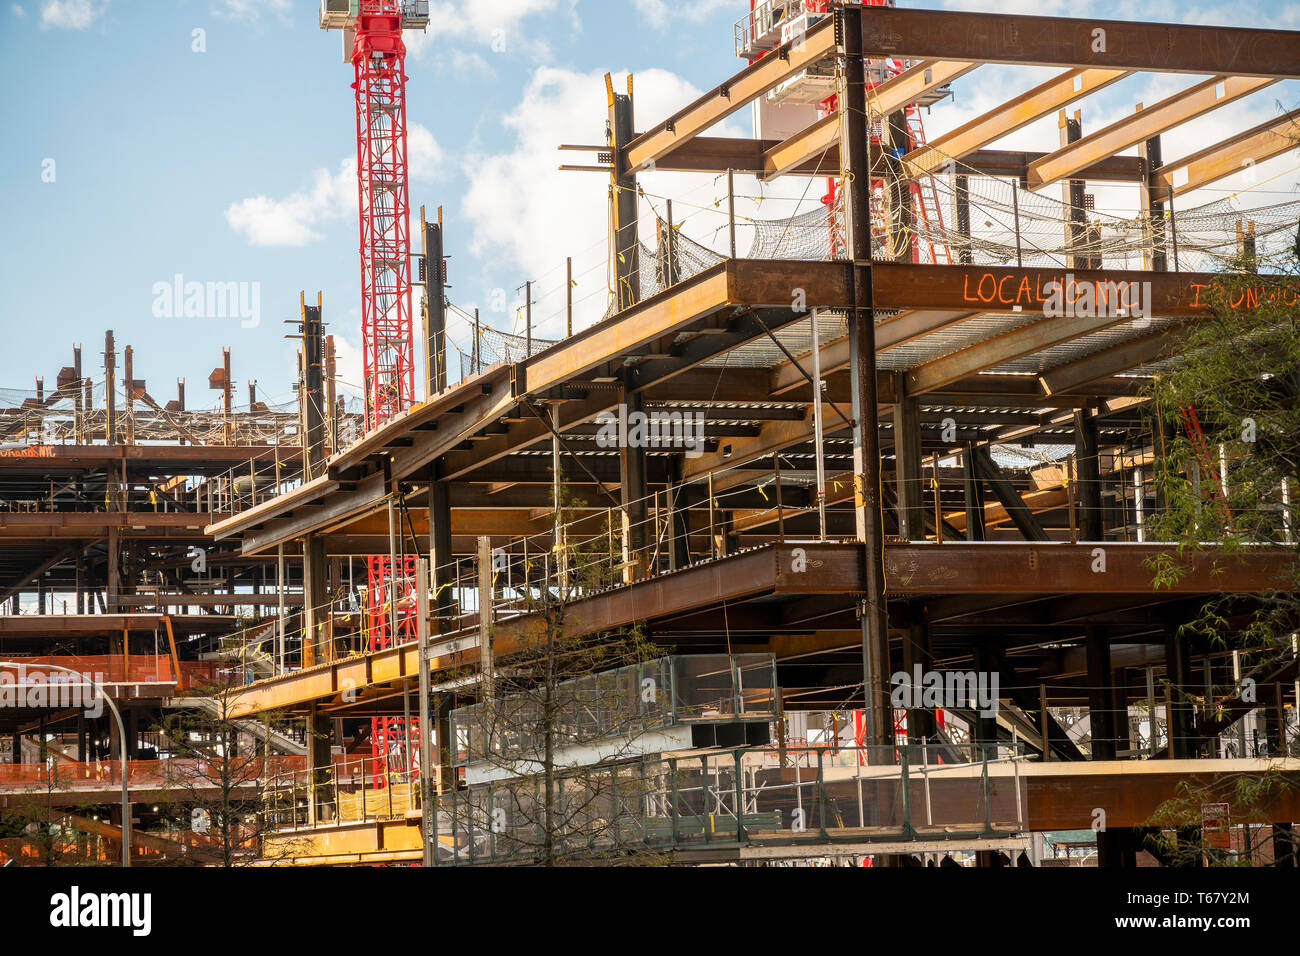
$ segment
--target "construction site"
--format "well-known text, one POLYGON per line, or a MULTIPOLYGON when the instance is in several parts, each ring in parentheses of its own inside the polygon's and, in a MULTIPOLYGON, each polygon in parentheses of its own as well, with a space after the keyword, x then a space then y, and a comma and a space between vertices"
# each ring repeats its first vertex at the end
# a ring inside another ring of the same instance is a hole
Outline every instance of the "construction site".
MULTIPOLYGON (((406 37, 429 28, 429 4, 404 0, 323 0, 319 26, 342 36, 355 91, 363 399, 345 400, 333 334, 356 304, 311 288, 293 303, 297 402, 271 404, 237 382, 239 351, 222 350, 200 398, 135 377, 135 350, 91 318, 66 368, 37 370, 34 391, 0 390, 0 863, 10 866, 478 866, 621 865, 1295 868, 1300 841, 1300 556, 1295 455, 1264 467, 1272 412, 1250 412, 1246 438, 1209 399, 1182 398, 1164 415, 1158 390, 1200 360, 1207 324, 1252 309, 1262 337, 1300 317, 1300 195, 1206 188, 1299 149, 1300 31, 1010 15, 823 0, 737 0, 733 61, 711 64, 714 87, 667 116, 638 109, 635 75, 605 74, 604 140, 553 143, 556 171, 609 200, 595 305, 576 303, 574 261, 556 248, 563 334, 544 338, 529 276, 517 329, 500 329, 451 299, 458 241, 435 211, 459 197, 411 191, 407 127, 436 106, 407 99, 406 37), (928 112, 997 68, 1028 70, 1021 92, 951 129, 925 131, 928 112), (1143 74, 1166 74, 1174 92, 1107 123, 1089 120, 1090 97, 1143 74), (1230 125, 1246 97, 1292 101, 1178 156, 1161 139, 1209 114, 1230 125), (702 204, 645 186, 658 173, 690 174, 718 189, 702 204), (1037 122, 1060 133, 1037 152, 1008 148, 1006 139, 1037 122), (796 199, 755 203, 775 183, 796 199)), ((1292 366, 1262 379, 1291 389, 1292 366)))

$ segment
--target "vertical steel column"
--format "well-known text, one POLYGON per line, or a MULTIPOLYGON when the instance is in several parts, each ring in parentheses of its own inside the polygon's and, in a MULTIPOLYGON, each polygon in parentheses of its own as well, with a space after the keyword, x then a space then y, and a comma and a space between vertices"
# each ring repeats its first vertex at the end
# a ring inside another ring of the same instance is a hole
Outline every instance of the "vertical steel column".
POLYGON ((455 599, 454 589, 455 571, 451 540, 451 515, 447 482, 438 477, 438 462, 431 464, 433 476, 430 480, 427 492, 429 538, 428 544, 433 596, 434 633, 443 633, 450 629, 455 599))
POLYGON ((572 292, 574 284, 572 273, 572 257, 566 257, 566 337, 571 337, 573 334, 573 296, 572 292))
POLYGON ((106 442, 110 445, 117 444, 116 417, 116 355, 114 347, 114 334, 112 330, 108 330, 105 334, 104 366, 106 382, 105 386, 106 394, 106 442))
POLYGON ((134 427, 134 391, 133 368, 133 349, 129 345, 124 348, 123 355, 123 372, 124 414, 126 438, 126 444, 131 445, 135 444, 134 427))
POLYGON ((886 163, 890 170, 890 202, 897 211, 896 227, 898 240, 894 244, 892 257, 895 261, 907 263, 916 261, 916 253, 919 247, 915 235, 915 217, 912 204, 911 183, 902 174, 899 158, 911 149, 905 110, 899 110, 890 114, 887 121, 889 148, 886 152, 886 163))
POLYGON ((1104 541, 1104 525, 1102 509, 1101 478, 1099 452, 1099 442, 1096 419, 1086 408, 1074 412, 1080 530, 1081 540, 1087 542, 1104 541))
POLYGON ((318 640, 324 630, 323 621, 329 614, 326 578, 326 558, 323 538, 315 534, 304 535, 303 548, 303 631, 301 645, 301 665, 305 668, 328 658, 318 654, 318 640))
POLYGON ((611 80, 606 74, 609 126, 609 143, 612 155, 611 188, 611 202, 613 214, 613 268, 616 279, 617 308, 622 311, 638 301, 640 293, 639 274, 638 204, 636 175, 626 172, 625 147, 634 137, 632 78, 628 76, 628 91, 626 95, 614 93, 611 80))
POLYGON ((322 474, 325 457, 325 437, 323 407, 325 399, 323 366, 324 358, 324 345, 321 296, 319 292, 316 306, 306 306, 305 293, 299 294, 302 319, 301 329, 303 345, 303 408, 304 419, 303 448, 305 453, 304 478, 309 480, 322 474))
MULTIPOLYGON (((1084 192, 1084 180, 1068 180, 1063 185, 1063 198, 1068 207, 1069 219, 1065 225, 1065 236, 1067 247, 1073 249, 1086 241, 1087 229, 1084 192)), ((1064 147, 1082 138, 1080 113, 1076 110, 1074 117, 1068 117, 1065 110, 1060 110, 1058 118, 1060 133, 1060 145, 1064 147)), ((1075 269, 1084 268, 1089 264, 1086 256, 1071 255, 1069 259, 1071 268, 1075 269)))
POLYGON ((481 688, 481 700, 490 700, 493 695, 494 659, 492 630, 493 618, 492 552, 490 537, 480 536, 478 540, 478 608, 480 651, 479 655, 481 688))
MULTIPOLYGON (((634 441, 627 421, 634 416, 640 418, 645 415, 642 394, 632 390, 628 369, 623 373, 623 405, 620 423, 620 485, 622 510, 625 532, 625 557, 631 581, 642 577, 648 518, 645 451, 642 441, 634 441)), ((643 426, 639 431, 644 435, 646 430, 643 426)))
POLYGON ((1184 642, 1179 636, 1176 628, 1171 628, 1166 634, 1166 675, 1168 683, 1168 698, 1169 702, 1167 719, 1169 743, 1167 752, 1172 759, 1185 759, 1193 756, 1193 748, 1189 739, 1194 716, 1186 696, 1191 685, 1189 660, 1184 642))
POLYGON ((329 718, 318 713, 317 704, 310 704, 306 721, 306 738, 309 789, 308 808, 308 826, 315 826, 328 821, 328 814, 324 813, 325 797, 328 792, 329 776, 331 769, 331 741, 332 727, 329 718))
POLYGON ((1109 636, 1105 628, 1089 625, 1085 629, 1085 645, 1090 724, 1092 741, 1091 756, 1093 760, 1114 760, 1116 756, 1116 731, 1113 707, 1111 652, 1109 636))
POLYGON ((963 486, 966 522, 966 540, 971 541, 983 541, 986 537, 983 485, 974 463, 974 443, 966 442, 962 453, 963 475, 963 486))
POLYGON ((880 456, 877 414, 878 407, 871 257, 869 138, 865 97, 865 60, 862 47, 862 10, 856 6, 836 9, 837 32, 843 45, 843 64, 838 99, 841 121, 841 150, 846 198, 846 235, 848 239, 851 305, 849 333, 854 445, 854 491, 857 536, 864 546, 864 602, 861 617, 863 656, 865 743, 878 745, 892 740, 892 711, 889 701, 889 660, 884 568, 884 531, 881 507, 880 456))
POLYGON ((418 721, 419 747, 419 777, 423 857, 424 867, 435 865, 436 811, 431 774, 433 766, 431 688, 428 659, 429 639, 429 559, 421 557, 416 560, 415 583, 417 614, 416 626, 418 643, 419 697, 418 721))
MULTIPOLYGON (((907 628, 902 647, 902 670, 910 676, 914 675, 917 665, 923 674, 932 668, 932 655, 931 638, 925 605, 919 601, 911 601, 906 604, 906 618, 907 628)), ((907 713, 907 733, 909 742, 915 745, 925 745, 935 733, 935 715, 933 710, 919 707, 909 709, 907 713)), ((919 762, 924 765, 926 761, 922 752, 919 762)))
POLYGON ((447 387, 445 273, 444 267, 442 209, 438 209, 438 221, 434 223, 425 222, 423 207, 421 207, 421 217, 425 265, 424 280, 424 349, 426 398, 443 391, 447 387))
POLYGON ((813 388, 814 446, 816 481, 816 498, 819 540, 826 540, 826 505, 824 435, 822 405, 823 387, 820 356, 820 340, 818 330, 818 310, 810 310, 811 336, 811 357, 813 388))
POLYGON ((1164 194, 1158 190, 1158 177, 1156 172, 1163 164, 1160 136, 1156 135, 1138 145, 1138 153, 1143 165, 1142 171, 1144 179, 1141 194, 1143 210, 1147 218, 1151 248, 1143 254, 1147 267, 1153 271, 1167 271, 1167 242, 1164 194))
MULTIPOLYGON (((965 265, 972 263, 972 247, 970 221, 969 181, 967 175, 958 175, 955 179, 956 224, 959 245, 958 258, 959 263, 965 265)), ((1016 187, 1013 182, 1013 195, 1016 187)), ((1016 225, 1018 234, 1018 221, 1016 225)))
POLYGON ((896 496, 898 504, 899 533, 906 540, 913 541, 925 539, 924 506, 922 493, 919 403, 917 397, 901 394, 893 412, 896 496))

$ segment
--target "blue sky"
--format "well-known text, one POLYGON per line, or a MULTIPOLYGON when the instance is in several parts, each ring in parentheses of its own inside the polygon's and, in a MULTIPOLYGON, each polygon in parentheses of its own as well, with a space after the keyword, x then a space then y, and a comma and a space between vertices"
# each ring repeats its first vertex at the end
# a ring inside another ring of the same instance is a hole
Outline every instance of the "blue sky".
MULTIPOLYGON (((205 378, 229 344, 240 397, 249 378, 272 400, 291 400, 294 347, 280 321, 298 316, 298 290, 323 291, 328 329, 343 340, 345 377, 356 381, 359 331, 357 243, 351 67, 342 61, 339 35, 320 32, 312 0, 5 0, 0 6, 0 101, 9 135, 0 156, 0 257, 1 387, 31 389, 38 373, 50 384, 80 342, 86 371, 97 376, 105 328, 136 349, 136 374, 160 401, 175 396, 174 376, 185 376, 190 407, 210 404, 205 378), (259 283, 260 324, 246 329, 237 318, 171 318, 155 315, 155 285, 180 273, 187 281, 259 283)), ((526 278, 537 282, 540 334, 558 329, 564 256, 575 255, 582 324, 602 312, 604 293, 604 181, 599 175, 554 171, 564 157, 553 149, 561 142, 600 142, 604 120, 603 72, 636 73, 638 124, 644 128, 741 67, 732 52, 732 22, 749 8, 746 0, 434 0, 432 30, 410 40, 411 203, 445 207, 452 299, 502 329, 517 328, 516 290, 526 278)), ((1300 28, 1298 4, 1128 3, 1013 0, 996 8, 1009 11, 1300 28)), ((1281 84, 1206 119, 1166 145, 1166 159, 1298 105, 1295 84, 1281 84)), ((927 121, 937 133, 1039 81, 1035 71, 985 68, 927 121)), ((1084 102, 1085 131, 1195 81, 1187 77, 1143 77, 1084 102)), ((698 239, 714 237, 710 208, 726 189, 712 177, 645 176, 647 192, 679 196, 698 239)), ((747 208, 767 217, 798 207, 806 182, 762 189, 747 208)), ((1255 172, 1271 202, 1295 193, 1294 153, 1255 172)), ((1054 118, 1020 133, 1008 148, 1049 148, 1056 129, 1054 118)), ((748 110, 727 121, 725 133, 749 135, 748 110)), ((979 10, 993 5, 953 1, 950 6, 979 10)), ((749 182, 738 190, 754 198, 761 190, 749 182)))

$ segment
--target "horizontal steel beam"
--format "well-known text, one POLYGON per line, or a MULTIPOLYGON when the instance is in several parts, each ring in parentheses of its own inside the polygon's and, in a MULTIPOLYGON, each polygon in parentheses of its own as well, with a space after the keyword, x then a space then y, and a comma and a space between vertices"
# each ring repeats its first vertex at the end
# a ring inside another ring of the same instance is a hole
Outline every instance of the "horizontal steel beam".
POLYGON ((1129 75, 1131 71, 1112 69, 1072 69, 1027 91, 1008 102, 969 121, 905 155, 902 161, 905 170, 913 177, 936 171, 1015 131, 1056 110, 1108 86, 1129 75))
POLYGON ((652 168, 657 161, 682 143, 703 132, 759 97, 781 82, 832 54, 836 48, 833 18, 826 18, 801 36, 776 49, 653 128, 635 137, 626 147, 624 168, 617 171, 621 174, 652 168))
POLYGON ((1300 147, 1300 110, 1293 110, 1220 142, 1175 161, 1167 163, 1155 170, 1154 201, 1167 201, 1169 197, 1188 193, 1234 173, 1243 171, 1270 158, 1300 147))
POLYGON ((1149 335, 1128 341, 1045 371, 1038 377, 1045 391, 1051 395, 1082 389, 1096 381, 1149 364, 1171 354, 1182 338, 1181 327, 1166 327, 1149 335))
POLYGON ((1091 592, 1101 594, 1137 593, 1188 594, 1253 593, 1294 589, 1295 555, 1280 548, 1265 548, 1229 555, 1211 544, 1191 555, 1181 556, 1177 545, 1117 543, 973 543, 886 546, 886 570, 890 594, 1065 594, 1091 592), (1172 586, 1155 590, 1153 562, 1166 557, 1183 567, 1185 572, 1172 586))
MULTIPOLYGON (((1152 317, 1179 317, 1202 316, 1208 313, 1206 290, 1219 285, 1221 278, 1211 273, 1178 273, 1137 270, 1082 270, 980 266, 918 265, 903 263, 877 263, 872 267, 874 303, 876 309, 941 309, 1005 313, 1028 312, 1043 314, 1058 284, 1064 288, 1062 293, 1072 304, 1087 288, 1094 293, 1103 288, 1114 299, 1114 288, 1119 286, 1125 302, 1135 282, 1139 292, 1149 288, 1152 317)), ((1259 278, 1258 290, 1300 290, 1300 281, 1259 278)))
POLYGON ((863 50, 869 55, 961 59, 979 62, 1074 67, 1094 67, 1161 72, 1300 78, 1300 32, 1279 30, 1142 22, 924 10, 872 6, 862 11, 863 50))
POLYGON ((1076 178, 1079 171, 1117 153, 1277 82, 1269 78, 1226 76, 1217 76, 1196 84, 1149 107, 1145 107, 1030 164, 1026 181, 1030 189, 1038 189, 1063 179, 1076 178))

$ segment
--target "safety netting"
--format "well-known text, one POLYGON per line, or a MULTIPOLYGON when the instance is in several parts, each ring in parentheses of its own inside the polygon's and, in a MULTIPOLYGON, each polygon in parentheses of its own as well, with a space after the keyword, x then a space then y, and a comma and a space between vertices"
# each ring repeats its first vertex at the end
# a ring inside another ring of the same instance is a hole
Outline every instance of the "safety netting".
POLYGON ((481 325, 477 328, 477 339, 472 329, 467 352, 458 348, 461 377, 461 381, 478 372, 498 364, 518 362, 555 344, 556 340, 516 335, 487 326, 481 325))

